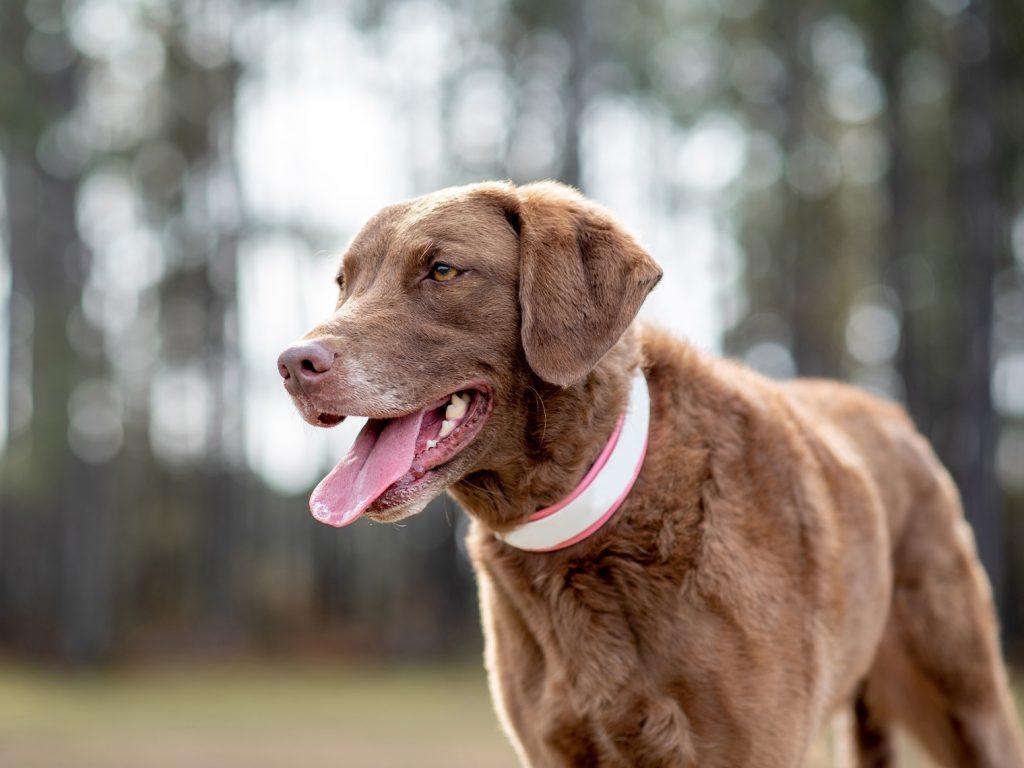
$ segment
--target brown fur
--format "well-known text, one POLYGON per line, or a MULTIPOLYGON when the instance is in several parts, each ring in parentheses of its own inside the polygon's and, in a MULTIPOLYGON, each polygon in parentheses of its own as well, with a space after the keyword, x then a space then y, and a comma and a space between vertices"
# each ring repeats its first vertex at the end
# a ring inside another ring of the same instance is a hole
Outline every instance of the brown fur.
MULTIPOLYGON (((412 410, 471 381, 484 381, 493 393, 494 411, 475 442, 455 458, 431 494, 448 486, 474 519, 469 545, 478 578, 491 686, 499 716, 523 763, 532 766, 799 766, 809 744, 834 711, 850 708, 861 767, 891 765, 890 722, 908 725, 942 765, 1024 768, 1024 756, 1000 656, 990 593, 953 483, 900 408, 838 383, 819 381, 772 382, 735 363, 706 356, 654 329, 626 327, 661 272, 607 213, 564 187, 548 183, 519 188, 497 183, 445 191, 383 211, 357 237, 343 260, 346 282, 335 314, 308 336, 330 346, 343 364, 315 391, 295 393, 306 418, 320 410, 388 417, 412 410), (650 383, 652 419, 648 456, 634 488, 616 515, 593 536, 560 552, 537 554, 515 550, 493 536, 569 493, 599 452, 626 400, 630 375, 640 365, 650 383), (465 272, 442 286, 421 283, 424 266, 436 251, 465 272)), ((423 508, 424 498, 380 516, 396 520, 423 508)))

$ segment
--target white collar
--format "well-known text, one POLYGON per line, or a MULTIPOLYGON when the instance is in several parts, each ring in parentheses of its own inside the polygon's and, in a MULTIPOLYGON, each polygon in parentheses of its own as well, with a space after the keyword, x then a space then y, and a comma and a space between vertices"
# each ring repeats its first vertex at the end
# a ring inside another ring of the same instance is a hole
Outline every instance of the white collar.
POLYGON ((495 534, 504 542, 519 549, 538 552, 547 552, 562 549, 580 541, 599 529, 621 505, 632 488, 642 467, 647 448, 650 412, 649 393, 643 372, 639 368, 632 382, 630 398, 625 412, 621 415, 613 432, 598 458, 572 493, 557 504, 534 513, 526 523, 508 532, 495 534))

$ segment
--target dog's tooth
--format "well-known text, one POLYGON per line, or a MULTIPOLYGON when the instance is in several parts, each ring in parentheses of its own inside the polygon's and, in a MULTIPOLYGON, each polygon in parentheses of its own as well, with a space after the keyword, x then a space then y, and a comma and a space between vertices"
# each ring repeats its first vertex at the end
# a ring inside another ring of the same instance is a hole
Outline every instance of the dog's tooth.
POLYGON ((438 442, 439 441, 431 439, 427 441, 426 442, 426 446, 429 450, 437 446, 438 442))
POLYGON ((456 426, 456 422, 445 419, 442 423, 442 426, 439 434, 439 438, 444 438, 454 430, 456 426))
POLYGON ((447 407, 445 413, 445 419, 453 421, 458 421, 465 415, 468 403, 468 398, 464 400, 462 397, 456 394, 452 396, 451 402, 447 407))

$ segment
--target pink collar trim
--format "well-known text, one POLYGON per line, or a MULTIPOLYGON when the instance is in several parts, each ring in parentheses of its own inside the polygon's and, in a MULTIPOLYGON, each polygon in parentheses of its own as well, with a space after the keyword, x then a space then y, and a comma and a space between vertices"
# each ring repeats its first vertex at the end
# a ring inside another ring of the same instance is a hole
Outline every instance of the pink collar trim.
POLYGON ((527 551, 548 552, 566 548, 590 536, 604 525, 620 507, 632 489, 643 465, 648 442, 649 418, 649 395, 645 378, 639 370, 633 379, 629 403, 597 459, 574 490, 564 499, 553 505, 535 512, 526 523, 511 531, 497 536, 510 545, 527 551))

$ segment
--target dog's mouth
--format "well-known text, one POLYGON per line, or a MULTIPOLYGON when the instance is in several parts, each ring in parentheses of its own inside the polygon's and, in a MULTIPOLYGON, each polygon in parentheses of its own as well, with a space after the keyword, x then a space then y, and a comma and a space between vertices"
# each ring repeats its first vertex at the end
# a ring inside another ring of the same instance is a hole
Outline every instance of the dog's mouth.
MULTIPOLYGON (((378 514, 398 505, 409 503, 434 486, 432 481, 442 479, 451 461, 475 439, 491 410, 492 400, 490 393, 482 388, 470 388, 457 391, 421 410, 394 418, 370 418, 359 433, 351 450, 315 488, 310 499, 310 510, 317 520, 339 528, 352 523, 367 511, 378 514)), ((317 420, 324 426, 333 426, 345 419, 342 414, 320 413, 317 420)))

